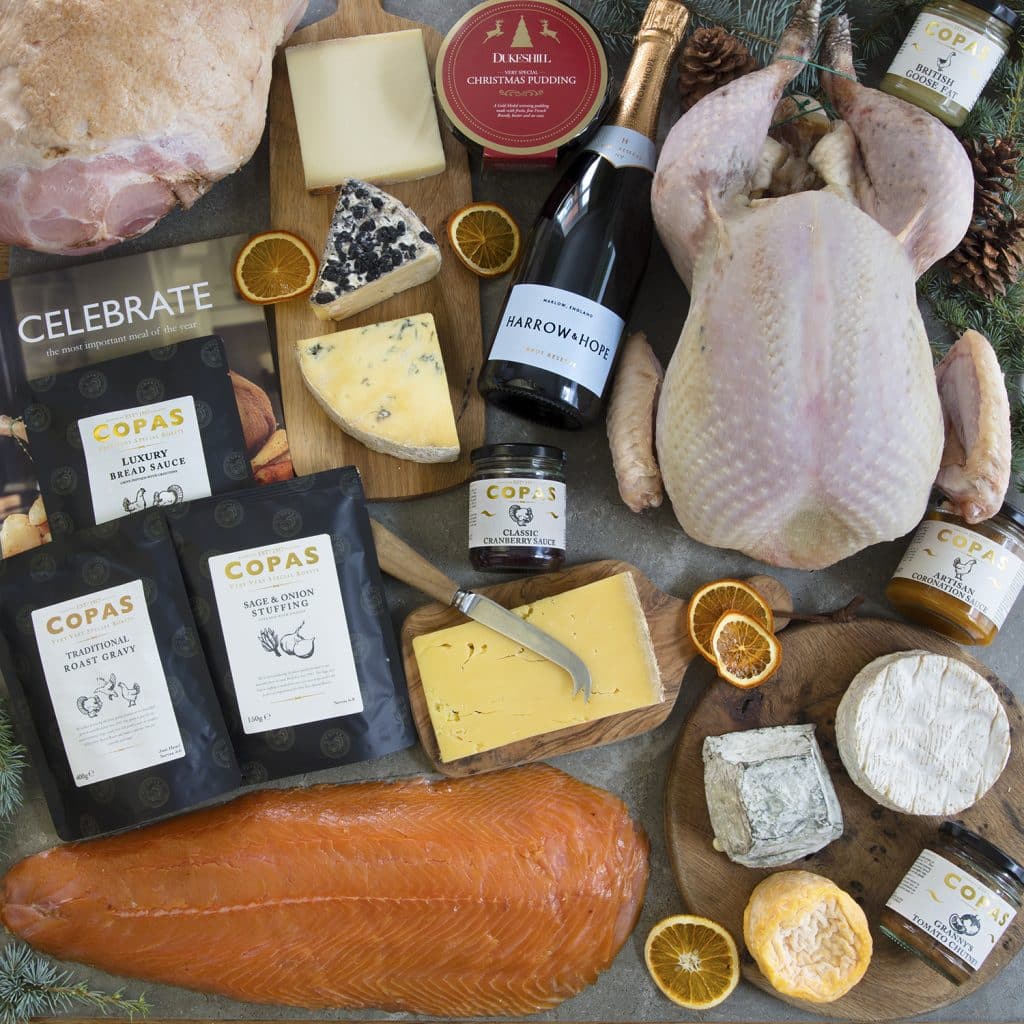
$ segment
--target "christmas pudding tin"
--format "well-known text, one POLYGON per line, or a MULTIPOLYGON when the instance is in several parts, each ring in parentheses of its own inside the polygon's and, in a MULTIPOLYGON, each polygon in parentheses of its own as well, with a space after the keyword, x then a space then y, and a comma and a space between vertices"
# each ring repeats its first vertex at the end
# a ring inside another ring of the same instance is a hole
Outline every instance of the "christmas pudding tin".
POLYGON ((561 148, 581 138, 601 117, 609 90, 608 67, 604 47, 590 23, 574 10, 554 0, 486 0, 468 12, 450 30, 439 50, 436 67, 436 85, 439 101, 450 128, 463 141, 481 147, 485 163, 517 166, 554 163, 561 148))

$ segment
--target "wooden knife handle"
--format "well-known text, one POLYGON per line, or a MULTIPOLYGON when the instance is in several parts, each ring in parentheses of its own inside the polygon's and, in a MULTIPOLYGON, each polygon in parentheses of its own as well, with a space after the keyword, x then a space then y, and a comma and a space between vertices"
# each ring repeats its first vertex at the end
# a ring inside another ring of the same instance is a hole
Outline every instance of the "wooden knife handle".
POLYGON ((456 593, 459 589, 458 585, 395 534, 377 521, 371 518, 372 531, 381 570, 448 606, 452 605, 456 593))

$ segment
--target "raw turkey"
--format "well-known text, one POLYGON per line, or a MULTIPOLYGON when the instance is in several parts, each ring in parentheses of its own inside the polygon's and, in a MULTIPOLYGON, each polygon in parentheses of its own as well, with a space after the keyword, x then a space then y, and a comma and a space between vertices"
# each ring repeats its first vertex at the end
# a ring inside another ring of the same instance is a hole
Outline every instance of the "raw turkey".
POLYGON ((190 207, 212 184, 239 168, 253 154, 263 131, 274 50, 292 33, 309 0, 219 0, 215 3, 167 0, 156 5, 146 0, 18 0, 0 4, 0 241, 52 253, 77 254, 97 251, 148 230, 175 206, 190 207))
MULTIPOLYGON (((806 0, 798 7, 772 64, 708 95, 679 120, 664 143, 651 198, 657 230, 692 298, 689 313, 662 387, 656 426, 659 463, 676 516, 687 533, 708 545, 735 548, 770 564, 807 568, 825 567, 869 545, 905 534, 920 521, 941 463, 944 419, 929 344, 916 301, 915 278, 959 243, 972 217, 973 177, 969 161, 956 137, 930 114, 855 81, 847 20, 833 19, 826 33, 823 62, 839 73, 822 75, 829 97, 842 118, 817 145, 809 160, 826 187, 752 202, 748 197, 780 94, 814 52, 819 4, 806 0)), ((1006 402, 1002 375, 972 377, 987 396, 994 387, 1006 402)), ((995 431, 1008 456, 1008 415, 995 431)), ((994 407, 988 398, 974 397, 974 409, 994 407)), ((951 385, 943 393, 955 406, 961 398, 951 385)), ((959 422, 958 412, 947 407, 946 420, 959 422)))

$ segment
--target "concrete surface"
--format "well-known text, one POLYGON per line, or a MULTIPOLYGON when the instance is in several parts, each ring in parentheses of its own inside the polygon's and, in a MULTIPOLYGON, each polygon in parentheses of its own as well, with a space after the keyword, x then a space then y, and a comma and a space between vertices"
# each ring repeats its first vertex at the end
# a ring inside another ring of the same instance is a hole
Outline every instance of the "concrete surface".
MULTIPOLYGON (((651 839, 651 881, 641 921, 610 970, 597 983, 540 1020, 808 1020, 813 1019, 743 982, 726 1004, 701 1015, 687 1014, 664 999, 647 976, 642 953, 644 937, 656 920, 682 910, 666 858, 662 825, 663 783, 669 756, 686 714, 712 675, 703 662, 688 673, 678 704, 668 721, 652 733, 616 745, 559 758, 554 763, 577 777, 620 794, 647 828, 651 839)), ((569 556, 573 563, 614 556, 637 564, 662 589, 684 597, 705 580, 723 576, 749 576, 762 567, 738 553, 705 548, 684 536, 667 507, 638 519, 618 500, 603 427, 574 434, 543 428, 488 410, 488 440, 534 440, 560 445, 568 450, 569 556)), ((190 213, 171 216, 150 233, 110 254, 149 249, 240 231, 256 231, 269 227, 266 143, 243 170, 215 187, 190 213)), ((456 579, 480 587, 498 579, 471 571, 466 552, 466 492, 459 490, 406 503, 377 504, 373 512, 456 579)), ((901 541, 875 547, 818 573, 774 570, 793 591, 798 609, 826 610, 841 606, 857 593, 867 596, 866 613, 890 616, 882 591, 906 545, 901 541)), ((685 315, 687 295, 657 243, 630 326, 644 329, 663 361, 668 360, 685 315)), ((145 990, 157 1017, 269 1018, 309 1016, 295 1011, 257 1007, 153 985, 131 984, 126 987, 131 996, 145 990)), ((1010 1020, 1020 1018, 1024 999, 1024 962, 1020 958, 997 979, 974 995, 926 1019, 1010 1020)), ((556 178, 553 174, 521 175, 493 173, 475 175, 474 196, 503 202, 526 227, 556 178)), ((1024 700, 1024 606, 1021 602, 991 648, 972 652, 988 663, 1024 700)), ((430 765, 419 748, 383 760, 316 777, 319 782, 402 776, 429 771, 430 765)), ((15 857, 53 844, 54 836, 38 792, 33 790, 8 852, 15 857)), ((446 29, 471 5, 471 0, 385 0, 386 9, 446 29)), ((396 628, 424 599, 406 587, 389 580, 388 599, 396 628)), ((485 331, 492 327, 507 283, 485 283, 482 290, 485 331)), ((15 272, 58 265, 62 261, 22 252, 15 253, 15 272)), ((308 21, 333 9, 332 0, 312 0, 308 21)), ((321 1018, 406 1017, 371 1013, 325 1013, 321 1018)), ((120 983, 95 971, 80 971, 99 986, 120 983)), ((665 124, 678 114, 670 92, 665 124)), ((714 917, 714 907, 696 908, 714 917)))

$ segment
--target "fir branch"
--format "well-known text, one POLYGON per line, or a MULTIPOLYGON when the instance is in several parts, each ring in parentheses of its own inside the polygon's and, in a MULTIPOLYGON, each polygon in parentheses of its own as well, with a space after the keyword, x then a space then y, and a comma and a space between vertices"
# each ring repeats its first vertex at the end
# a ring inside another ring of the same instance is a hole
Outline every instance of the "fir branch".
POLYGON ((27 761, 24 747, 15 742, 12 725, 5 706, 0 701, 0 825, 9 823, 21 805, 23 797, 22 780, 27 761))
POLYGON ((75 982, 70 972, 53 964, 22 943, 14 942, 0 950, 0 1024, 25 1024, 33 1017, 46 1016, 84 1006, 101 1011, 105 1015, 114 1012, 126 1015, 130 1018, 148 1015, 150 1007, 144 996, 134 999, 126 998, 122 989, 107 994, 90 988, 83 982, 75 982))

